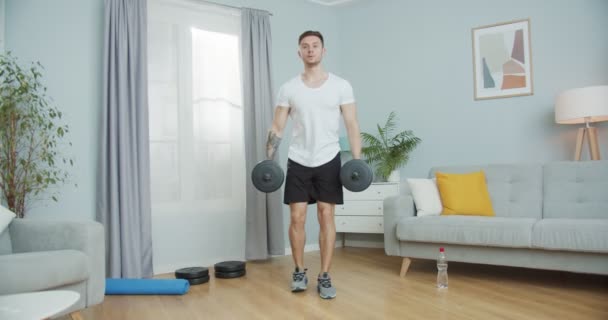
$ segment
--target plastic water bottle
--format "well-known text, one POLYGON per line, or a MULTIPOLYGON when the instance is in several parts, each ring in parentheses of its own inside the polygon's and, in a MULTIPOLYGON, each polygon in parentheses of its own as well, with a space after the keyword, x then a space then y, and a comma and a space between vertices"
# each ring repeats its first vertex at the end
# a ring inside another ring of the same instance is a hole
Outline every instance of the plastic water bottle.
POLYGON ((437 262, 437 267, 438 271, 437 278, 437 287, 441 289, 446 288, 448 288, 448 273, 447 275, 448 263, 446 257, 444 248, 442 246, 439 250, 439 256, 437 262))

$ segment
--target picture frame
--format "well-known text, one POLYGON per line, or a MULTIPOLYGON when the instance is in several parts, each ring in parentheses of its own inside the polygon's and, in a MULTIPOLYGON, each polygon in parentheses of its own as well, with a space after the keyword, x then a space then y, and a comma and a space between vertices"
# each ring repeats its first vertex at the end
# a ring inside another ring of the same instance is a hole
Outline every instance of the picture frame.
POLYGON ((520 96, 533 95, 533 77, 531 45, 530 18, 477 27, 472 29, 474 96, 475 100, 515 97, 520 96))

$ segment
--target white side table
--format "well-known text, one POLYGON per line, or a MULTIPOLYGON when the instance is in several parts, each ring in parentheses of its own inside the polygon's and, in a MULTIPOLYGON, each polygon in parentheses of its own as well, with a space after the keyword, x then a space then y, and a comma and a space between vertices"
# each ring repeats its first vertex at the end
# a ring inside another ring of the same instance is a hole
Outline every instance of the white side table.
MULTIPOLYGON (((80 294, 74 291, 60 290, 55 290, 51 291, 46 291, 5 295, 0 295, 0 319, 24 320, 41 319, 46 319, 60 313, 75 304, 80 299, 80 294)), ((78 311, 71 313, 72 319, 83 319, 78 311)))
MULTIPOLYGON (((383 220, 383 202, 386 197, 397 195, 399 194, 399 182, 379 182, 377 183, 372 183, 369 188, 361 192, 352 192, 344 189, 344 204, 336 206, 335 216, 336 232, 341 233, 384 233, 383 220)), ((342 246, 345 247, 345 238, 343 234, 342 246)))

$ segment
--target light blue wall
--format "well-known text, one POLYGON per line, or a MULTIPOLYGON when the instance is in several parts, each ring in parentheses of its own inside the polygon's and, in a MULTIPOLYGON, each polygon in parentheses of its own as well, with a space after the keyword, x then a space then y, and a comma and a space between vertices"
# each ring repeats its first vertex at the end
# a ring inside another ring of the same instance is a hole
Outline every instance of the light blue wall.
MULTIPOLYGON (((29 217, 57 218, 64 217, 90 219, 95 217, 96 176, 101 115, 101 95, 104 0, 7 0, 6 10, 7 14, 6 28, 7 48, 23 62, 40 61, 45 67, 44 79, 49 89, 49 94, 65 113, 72 132, 70 137, 73 144, 72 152, 76 161, 76 166, 72 171, 74 180, 79 186, 65 185, 62 189, 59 203, 39 204, 28 213, 29 217)), ((270 11, 273 15, 271 19, 274 68, 272 74, 276 89, 282 83, 302 71, 302 65, 297 55, 297 39, 300 33, 309 29, 319 30, 324 33, 328 53, 324 62, 328 70, 338 73, 339 67, 338 28, 336 13, 327 7, 300 0, 219 0, 215 2, 236 6, 245 6, 270 11)), ((318 243, 318 228, 315 211, 311 208, 307 223, 307 237, 310 243, 318 243)), ((281 158, 286 161, 288 144, 284 143, 280 151, 281 158)), ((285 224, 287 228, 289 210, 285 206, 285 224)))
POLYGON ((273 42, 273 78, 276 89, 284 82, 303 71, 302 63, 297 54, 297 48, 298 36, 305 30, 320 30, 324 36, 328 52, 324 61, 324 66, 331 71, 339 70, 340 56, 337 16, 336 11, 331 8, 302 0, 218 0, 213 2, 240 7, 249 7, 268 11, 272 13, 271 22, 271 27, 273 42))
POLYGON ((50 201, 48 206, 38 202, 26 216, 32 217, 41 216, 48 218, 66 217, 88 219, 94 218, 96 175, 95 169, 97 165, 101 102, 101 67, 103 35, 103 0, 57 0, 53 1, 35 0, 6 0, 6 47, 23 64, 38 60, 44 66, 43 79, 48 89, 48 94, 65 115, 65 119, 71 130, 69 137, 74 146, 69 150, 75 162, 71 178, 79 187, 70 184, 62 187, 58 203, 50 201))
MULTIPOLYGON (((431 166, 441 164, 536 161, 571 159, 573 151, 576 127, 553 124, 553 101, 556 94, 564 89, 595 84, 608 84, 608 0, 511 1, 507 3, 469 0, 456 1, 362 0, 348 6, 330 8, 298 0, 219 0, 224 4, 254 7, 272 12, 274 79, 275 87, 303 70, 297 55, 297 36, 306 29, 318 29, 325 34, 328 53, 324 62, 327 69, 342 75, 352 82, 359 107, 359 117, 362 129, 368 132, 392 110, 399 112, 401 128, 414 130, 423 141, 401 176, 425 176, 431 166), (531 33, 535 92, 533 96, 481 101, 473 101, 471 43, 471 27, 527 17, 531 18, 531 33)), ((45 79, 50 95, 65 112, 72 130, 73 153, 76 160, 74 179, 79 187, 65 186, 59 203, 34 209, 30 216, 94 218, 101 101, 101 62, 103 42, 103 0, 8 0, 6 6, 6 46, 22 61, 39 60, 46 68, 45 79)), ((310 207, 307 223, 307 244, 318 243, 318 229, 314 207, 310 207)), ((604 158, 608 157, 608 126, 598 125, 604 158)), ((280 155, 284 161, 287 155, 287 144, 283 143, 280 155)), ((290 216, 285 206, 285 224, 290 216)))
MULTIPOLYGON (((414 1, 410 0, 370 0, 357 2, 339 12, 339 26, 342 70, 352 82, 358 101, 362 131, 372 131, 375 123, 383 123, 391 110, 395 110, 400 118, 399 128, 413 130, 423 141, 412 155, 409 163, 402 171, 402 180, 406 177, 426 177, 431 166, 438 165, 564 160, 572 159, 577 126, 554 124, 553 111, 554 98, 560 91, 571 88, 608 83, 608 1, 600 0, 535 0, 492 1, 470 0, 451 1, 446 0, 414 1), (530 96, 478 101, 473 100, 471 28, 530 17, 534 94, 530 96)), ((603 158, 608 157, 608 125, 598 125, 603 158)))

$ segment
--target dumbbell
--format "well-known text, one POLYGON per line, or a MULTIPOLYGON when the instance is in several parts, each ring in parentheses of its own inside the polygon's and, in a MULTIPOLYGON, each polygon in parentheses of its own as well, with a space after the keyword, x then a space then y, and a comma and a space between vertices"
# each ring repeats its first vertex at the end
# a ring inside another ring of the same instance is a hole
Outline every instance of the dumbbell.
POLYGON ((266 193, 270 193, 278 190, 283 183, 285 176, 283 171, 281 167, 273 160, 264 160, 257 164, 252 171, 251 178, 254 185, 258 190, 266 193))
MULTIPOLYGON (((369 166, 362 160, 356 158, 345 163, 340 170, 340 178, 343 186, 348 190, 355 192, 359 192, 368 188, 373 179, 373 173, 369 166)), ((267 193, 273 192, 279 189, 283 183, 285 176, 282 169, 274 160, 264 160, 256 165, 252 172, 251 178, 254 185, 258 190, 267 193)))
POLYGON ((359 192, 363 191, 369 187, 373 179, 373 173, 371 169, 365 161, 358 159, 353 159, 346 162, 342 167, 340 171, 340 178, 343 186, 348 190, 354 192, 359 192))

